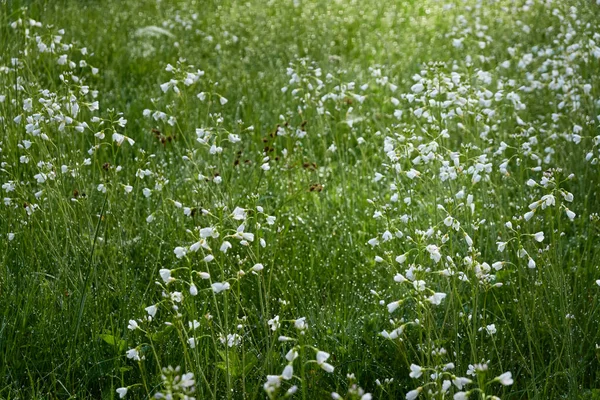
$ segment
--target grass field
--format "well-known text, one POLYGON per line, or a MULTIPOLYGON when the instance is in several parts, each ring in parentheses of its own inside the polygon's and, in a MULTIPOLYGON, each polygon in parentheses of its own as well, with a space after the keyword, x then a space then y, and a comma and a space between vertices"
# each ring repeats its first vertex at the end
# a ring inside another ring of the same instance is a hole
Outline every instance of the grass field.
POLYGON ((160 0, 50 1, 0 0, 0 349, 0 399, 282 399, 599 399, 600 393, 600 3, 590 0, 246 0, 160 0))

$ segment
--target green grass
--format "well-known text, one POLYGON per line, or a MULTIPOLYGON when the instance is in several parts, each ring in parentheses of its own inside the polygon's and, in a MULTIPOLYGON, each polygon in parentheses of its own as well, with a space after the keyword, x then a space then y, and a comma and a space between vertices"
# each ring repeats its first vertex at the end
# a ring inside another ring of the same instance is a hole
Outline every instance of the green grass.
POLYGON ((194 374, 196 398, 284 398, 291 385, 299 386, 292 398, 327 399, 335 392, 345 399, 360 399, 364 392, 383 399, 403 398, 417 388, 420 398, 450 399, 461 390, 455 383, 448 390, 443 381, 467 376, 466 398, 545 399, 597 399, 600 388, 600 251, 597 245, 600 235, 600 6, 591 1, 369 1, 65 1, 0 1, 0 250, 0 399, 118 398, 117 388, 128 387, 126 398, 149 398, 173 385, 169 365, 194 374), (268 375, 281 375, 292 347, 298 351, 291 380, 279 378, 273 392, 264 390, 268 375), (235 207, 246 209, 245 231, 255 234, 245 247, 235 233, 242 221, 232 218, 235 207), (220 233, 195 252, 188 248, 200 240, 198 229, 211 226, 220 233), (66 30, 55 53, 41 52, 35 38, 48 45, 60 29, 66 30), (550 194, 556 200, 525 220, 529 205, 550 194), (314 362, 317 349, 330 353, 331 374, 314 362), (68 104, 78 102, 81 111, 61 128, 61 115, 73 116, 68 104), (515 383, 504 386, 494 378, 510 370, 515 383), (228 281, 231 289, 215 294, 210 284, 228 281), (200 69, 205 72, 189 87, 182 80, 200 69), (199 127, 211 133, 206 145, 196 141, 199 127), (158 303, 157 315, 149 322, 144 308, 158 303), (158 272, 168 268, 176 281, 166 284, 158 272), (447 294, 438 306, 427 300, 434 292, 447 294), (421 376, 410 378, 411 363, 425 369, 421 376), (159 86, 176 78, 179 92, 159 86), (234 334, 240 340, 230 347, 220 340, 234 334), (294 320, 306 317, 307 329, 294 328, 294 320), (391 340, 383 336, 400 326, 403 332, 391 340), (225 239, 233 245, 226 253, 218 250, 225 239), (169 115, 164 120, 151 117, 156 109, 169 115), (183 292, 183 302, 172 301, 172 292, 183 292), (185 246, 188 254, 179 258, 173 250, 185 246), (472 376, 466 373, 476 364, 486 364, 472 376), (441 260, 434 259, 432 244, 440 248, 441 260), (57 62, 62 53, 76 66, 57 62), (126 356, 135 348, 143 361, 126 356), (50 99, 51 114, 38 99, 50 99), (210 280, 201 279, 197 272, 210 272, 210 280), (391 314, 385 306, 401 301, 391 314), (126 136, 120 146, 113 132, 126 136), (141 329, 127 329, 133 318, 141 329), (190 295, 191 280, 200 293, 190 295), (425 281, 424 292, 413 281, 425 281), (223 151, 212 155, 213 143, 223 151), (543 231, 541 243, 532 235, 543 231), (99 110, 88 109, 98 99, 99 110), (509 242, 501 252, 497 242, 509 242), (187 323, 200 321, 195 331, 187 323), (265 269, 250 271, 259 262, 265 269))

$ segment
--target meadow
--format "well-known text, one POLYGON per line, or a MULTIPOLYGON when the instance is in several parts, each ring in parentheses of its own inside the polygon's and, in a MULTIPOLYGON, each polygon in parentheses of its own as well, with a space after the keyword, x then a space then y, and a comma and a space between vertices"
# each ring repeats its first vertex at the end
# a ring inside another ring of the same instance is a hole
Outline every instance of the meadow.
POLYGON ((457 399, 599 399, 600 389, 600 0, 103 0, 0 0, 0 399, 457 399))

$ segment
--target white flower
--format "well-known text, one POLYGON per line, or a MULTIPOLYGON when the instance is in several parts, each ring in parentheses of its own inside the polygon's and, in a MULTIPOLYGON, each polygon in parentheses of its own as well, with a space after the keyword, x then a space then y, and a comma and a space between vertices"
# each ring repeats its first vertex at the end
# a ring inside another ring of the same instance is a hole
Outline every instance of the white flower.
POLYGON ((287 365, 284 369, 282 373, 282 378, 286 380, 288 380, 292 379, 293 375, 293 366, 291 365, 287 365))
POLYGON ((473 241, 469 235, 465 233, 464 236, 465 236, 465 240, 468 246, 471 247, 473 246, 473 241))
POLYGON ((394 281, 399 283, 403 283, 404 282, 408 280, 402 275, 403 274, 398 273, 394 276, 394 281))
POLYGON ((528 267, 532 269, 535 268, 536 268, 536 264, 534 260, 530 257, 528 261, 528 267))
POLYGON ((196 286, 197 285, 192 284, 189 289, 189 291, 192 296, 196 296, 198 294, 198 290, 196 286))
POLYGON ((294 325, 296 329, 303 330, 307 328, 306 319, 306 317, 302 317, 295 320, 294 321, 294 325))
POLYGON ((156 314, 157 310, 157 306, 156 305, 152 305, 145 308, 146 311, 150 317, 154 317, 156 314))
POLYGON ((187 251, 186 248, 178 246, 174 250, 174 254, 175 254, 177 258, 181 259, 182 258, 186 255, 187 251))
POLYGON ((211 285, 211 286, 214 292, 218 294, 219 293, 226 290, 230 289, 230 284, 227 282, 216 282, 211 285))
POLYGON ((420 377, 421 376, 423 372, 421 367, 417 365, 411 363, 410 368, 411 371, 409 375, 410 377, 415 379, 420 377))
POLYGON ((400 303, 399 301, 395 301, 395 302, 390 303, 387 305, 388 311, 389 313, 393 313, 397 308, 399 308, 400 303))
POLYGON ((326 361, 330 356, 330 354, 323 351, 318 351, 316 355, 316 361, 319 366, 324 370, 329 373, 331 373, 334 371, 334 367, 326 362, 326 361))
POLYGON ((190 347, 190 348, 194 349, 196 346, 195 338, 192 337, 187 340, 190 347))
POLYGON ((139 353, 137 349, 128 349, 126 353, 127 358, 132 359, 136 361, 140 361, 140 358, 139 353))
POLYGON ((15 236, 15 234, 11 232, 10 234, 9 232, 7 236, 9 241, 10 241, 14 240, 15 236))
POLYGON ((544 233, 542 232, 538 232, 534 234, 534 239, 538 242, 542 242, 544 239, 544 233))
POLYGON ((285 357, 288 362, 293 362, 298 356, 299 355, 297 351, 293 349, 291 349, 286 355, 285 357))
POLYGON ((397 256, 395 260, 399 263, 402 264, 406 261, 407 257, 406 254, 402 254, 402 255, 397 256))
POLYGON ((225 97, 220 96, 219 99, 219 101, 221 105, 225 105, 228 101, 225 97))
POLYGON ((455 392, 453 399, 456 400, 467 400, 467 396, 466 392, 459 391, 461 392, 455 392))
POLYGON ((574 219, 576 215, 575 213, 567 208, 565 210, 567 215, 570 220, 574 220, 574 219))
POLYGON ((406 400, 415 400, 419 395, 422 390, 422 389, 420 386, 419 388, 409 391, 406 395, 406 400))
POLYGON ((245 209, 238 207, 236 207, 233 212, 232 214, 232 218, 235 220, 244 220, 247 218, 247 214, 245 209))
POLYGON ((440 305, 442 301, 446 296, 446 293, 433 293, 435 294, 431 296, 427 299, 431 304, 436 305, 440 305))
POLYGON ((512 377, 512 373, 509 371, 507 371, 494 379, 503 385, 506 386, 512 385, 514 382, 513 378, 512 377))
POLYGON ((464 386, 469 384, 473 382, 470 379, 462 377, 457 377, 452 380, 453 384, 460 390, 462 390, 464 386))
POLYGON ((276 331, 280 326, 279 317, 278 315, 273 318, 267 321, 268 325, 269 325, 271 330, 274 331, 276 331))
POLYGON ((221 246, 220 249, 221 252, 225 253, 229 249, 232 247, 231 243, 227 241, 224 241, 221 246))
POLYGON ((200 278, 206 280, 210 279, 210 277, 209 273, 205 272, 199 272, 199 274, 200 278))
POLYGON ((487 325, 486 328, 487 333, 491 335, 495 334, 497 331, 495 324, 489 324, 491 325, 487 325))
POLYGON ((426 249, 430 254, 430 258, 436 263, 440 261, 442 257, 438 247, 437 246, 432 244, 427 246, 426 249))
POLYGON ((137 322, 135 320, 131 319, 130 321, 129 319, 129 323, 127 327, 127 328, 131 330, 135 330, 139 328, 139 326, 137 322))
POLYGON ((119 398, 124 398, 126 396, 128 389, 125 387, 119 387, 121 388, 117 388, 116 390, 117 394, 118 392, 119 398))
POLYGON ((251 271, 258 272, 263 270, 264 268, 264 266, 262 264, 258 263, 259 264, 255 264, 251 269, 251 271))
POLYGON ((175 279, 171 277, 171 270, 162 268, 164 269, 162 269, 159 270, 159 274, 165 283, 168 283, 174 280, 175 279))
POLYGON ((527 222, 528 221, 533 217, 534 213, 534 211, 530 211, 524 214, 524 218, 527 222))

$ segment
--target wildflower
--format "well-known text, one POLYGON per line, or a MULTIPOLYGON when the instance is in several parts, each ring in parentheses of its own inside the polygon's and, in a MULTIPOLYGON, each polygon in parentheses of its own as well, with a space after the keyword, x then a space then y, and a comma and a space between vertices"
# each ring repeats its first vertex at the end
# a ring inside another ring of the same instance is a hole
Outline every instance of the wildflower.
POLYGON ((205 272, 199 272, 198 275, 199 275, 201 279, 207 280, 211 278, 210 277, 209 273, 205 272))
POLYGON ((285 357, 288 362, 293 362, 298 356, 299 355, 297 351, 293 349, 291 349, 286 355, 285 357))
POLYGON ((406 282, 407 280, 402 274, 398 273, 394 276, 394 281, 400 283, 406 282))
POLYGON ((198 294, 198 290, 196 286, 197 285, 192 284, 189 289, 189 291, 192 296, 196 296, 198 294))
POLYGON ((411 364, 410 367, 411 371, 409 375, 411 378, 415 379, 420 377, 421 376, 423 372, 421 367, 417 365, 413 364, 411 364))
POLYGON ((422 387, 417 387, 419 388, 409 391, 406 395, 406 400, 415 400, 419 395, 422 390, 423 390, 422 387))
POLYGON ((274 331, 275 331, 280 327, 279 316, 275 316, 275 317, 267 321, 268 325, 269 325, 271 330, 274 331))
POLYGON ((464 386, 469 384, 473 381, 469 379, 464 377, 455 377, 452 382, 459 390, 462 390, 464 386))
POLYGON ((403 254, 396 257, 395 261, 401 264, 402 264, 406 261, 407 257, 406 254, 403 254))
POLYGON ((137 322, 135 320, 131 319, 130 321, 129 319, 129 323, 127 327, 127 328, 131 330, 135 330, 139 328, 139 326, 137 322))
POLYGON ((458 392, 456 392, 453 397, 454 400, 467 400, 467 393, 462 391, 458 392))
POLYGON ((330 354, 323 351, 318 351, 316 355, 316 361, 319 366, 324 370, 329 373, 331 373, 334 371, 334 367, 326 362, 326 361, 330 356, 330 354))
POLYGON ((534 239, 538 242, 542 242, 544 239, 544 233, 542 232, 538 232, 534 234, 534 239))
POLYGON ((570 220, 574 220, 574 219, 576 215, 575 213, 567 208, 565 210, 566 214, 570 220))
POLYGON ((255 264, 251 269, 251 271, 258 272, 263 270, 264 268, 264 266, 263 265, 259 263, 260 264, 255 264))
POLYGON ((221 252, 226 253, 228 249, 230 249, 232 246, 230 242, 226 241, 224 241, 221 246, 220 249, 221 252))
POLYGON ((388 311, 389 313, 393 313, 396 309, 398 309, 400 305, 400 301, 397 301, 390 303, 387 305, 388 311))
POLYGON ((169 283, 175 279, 171 277, 171 270, 162 268, 164 269, 162 269, 159 270, 159 274, 165 283, 169 283))
POLYGON ((150 317, 154 317, 156 315, 157 309, 158 309, 156 305, 152 305, 145 308, 146 311, 150 317))
POLYGON ((247 214, 245 209, 238 207, 236 207, 233 212, 232 214, 232 218, 235 220, 244 220, 247 218, 247 214))
POLYGON ((441 254, 438 247, 435 245, 431 244, 431 245, 426 246, 426 250, 430 253, 430 258, 436 263, 440 261, 441 259, 441 254))
POLYGON ((128 389, 125 387, 119 387, 121 388, 117 388, 116 390, 117 394, 118 392, 119 398, 124 398, 126 396, 128 389))
POLYGON ((294 327, 299 330, 305 330, 307 327, 306 321, 306 317, 304 317, 294 320, 294 327))
POLYGON ((284 369, 282 373, 282 378, 286 380, 288 380, 292 379, 293 375, 293 366, 291 365, 287 365, 284 369))
POLYGON ((531 270, 532 269, 536 268, 536 264, 534 260, 532 259, 534 258, 529 257, 528 262, 528 266, 531 270))
POLYGON ((141 361, 138 350, 134 348, 135 349, 131 349, 127 350, 126 354, 127 358, 132 359, 135 361, 141 361))
POLYGON ((514 382, 513 378, 512 377, 512 373, 509 371, 508 371, 495 378, 494 380, 497 381, 503 385, 506 386, 512 385, 514 382))
POLYGON ((175 254, 177 258, 181 259, 182 258, 186 255, 187 251, 186 248, 178 246, 174 250, 174 254, 175 254))
POLYGON ((442 301, 446 296, 446 293, 433 293, 435 294, 431 296, 427 299, 431 304, 436 305, 440 305, 442 301))
POLYGON ((227 282, 216 282, 211 285, 211 286, 215 294, 216 292, 217 294, 223 291, 230 289, 230 284, 227 282))

